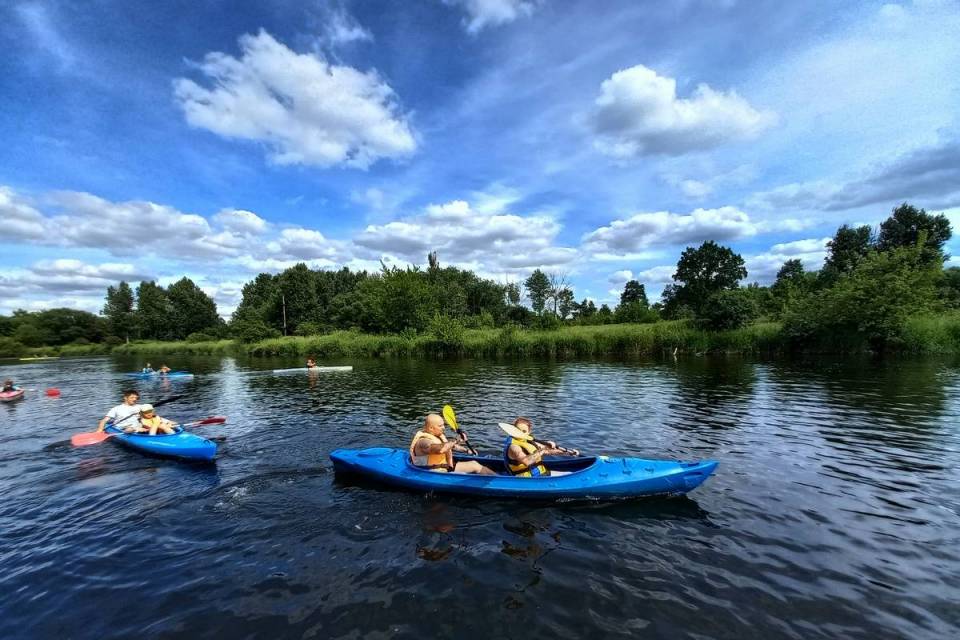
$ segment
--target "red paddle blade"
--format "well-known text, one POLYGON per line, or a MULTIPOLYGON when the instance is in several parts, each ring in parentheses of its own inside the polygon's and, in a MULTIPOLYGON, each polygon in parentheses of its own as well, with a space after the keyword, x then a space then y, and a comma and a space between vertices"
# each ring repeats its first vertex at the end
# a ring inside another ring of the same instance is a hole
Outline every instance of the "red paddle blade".
POLYGON ((226 422, 228 418, 221 416, 214 416, 181 425, 182 426, 197 426, 211 424, 221 424, 226 422))
POLYGON ((74 446, 85 446, 97 444, 109 438, 112 434, 105 432, 88 432, 75 434, 71 438, 71 444, 74 446))

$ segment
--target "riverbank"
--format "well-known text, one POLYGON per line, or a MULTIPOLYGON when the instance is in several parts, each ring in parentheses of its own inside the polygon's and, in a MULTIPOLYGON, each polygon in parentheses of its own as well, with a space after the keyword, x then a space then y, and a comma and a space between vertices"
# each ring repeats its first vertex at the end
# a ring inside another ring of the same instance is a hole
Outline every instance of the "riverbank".
MULTIPOLYGON (((111 347, 105 344, 73 345, 28 349, 24 356, 49 355, 72 356, 119 354, 139 354, 157 357, 185 354, 209 355, 224 354, 245 354, 255 356, 377 357, 556 357, 633 356, 678 353, 694 354, 713 353, 764 354, 793 351, 826 353, 857 353, 869 350, 866 343, 840 337, 828 344, 791 345, 778 322, 765 322, 730 331, 709 331, 698 328, 691 321, 665 321, 649 324, 623 324, 563 327, 553 330, 530 330, 513 328, 451 330, 442 334, 396 335, 374 335, 351 331, 338 331, 322 335, 285 337, 249 343, 226 340, 199 342, 132 342, 111 347)), ((890 346, 889 351, 920 354, 960 353, 960 314, 915 317, 908 320, 901 342, 890 346)))

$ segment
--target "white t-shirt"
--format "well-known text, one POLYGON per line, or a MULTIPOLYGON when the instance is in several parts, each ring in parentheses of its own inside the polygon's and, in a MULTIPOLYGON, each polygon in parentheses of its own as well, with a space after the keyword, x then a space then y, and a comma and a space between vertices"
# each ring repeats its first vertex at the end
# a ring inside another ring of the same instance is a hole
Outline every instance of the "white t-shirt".
POLYGON ((137 404, 133 405, 121 404, 112 408, 107 414, 107 418, 114 424, 123 421, 122 426, 134 426, 137 420, 127 418, 140 412, 141 405, 137 404))

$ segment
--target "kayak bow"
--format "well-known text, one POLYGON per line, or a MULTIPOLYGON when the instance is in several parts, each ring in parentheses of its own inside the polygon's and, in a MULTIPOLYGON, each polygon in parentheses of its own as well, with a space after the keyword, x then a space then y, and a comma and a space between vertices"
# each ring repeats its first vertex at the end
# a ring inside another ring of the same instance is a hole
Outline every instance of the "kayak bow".
POLYGON ((12 402, 24 398, 25 391, 21 389, 5 392, 0 392, 0 402, 12 402))
POLYGON ((358 475, 391 485, 422 492, 440 492, 504 498, 537 499, 577 499, 596 500, 683 495, 699 486, 713 473, 718 463, 710 460, 689 462, 607 457, 607 456, 549 459, 544 462, 551 470, 566 473, 542 477, 517 477, 506 474, 502 458, 457 455, 456 460, 475 460, 504 475, 486 476, 470 474, 432 472, 411 465, 408 450, 385 448, 362 449, 338 449, 329 454, 337 473, 358 475))

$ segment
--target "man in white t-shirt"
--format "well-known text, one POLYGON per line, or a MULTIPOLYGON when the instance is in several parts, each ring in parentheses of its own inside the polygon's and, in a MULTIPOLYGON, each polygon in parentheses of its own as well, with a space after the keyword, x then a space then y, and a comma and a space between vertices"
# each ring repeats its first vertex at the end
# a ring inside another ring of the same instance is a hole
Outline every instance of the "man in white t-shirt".
POLYGON ((141 407, 138 403, 139 393, 134 390, 128 390, 123 392, 123 403, 112 408, 99 422, 97 432, 103 432, 107 423, 110 422, 119 426, 137 426, 137 421, 130 417, 132 416, 139 415, 141 407))

